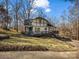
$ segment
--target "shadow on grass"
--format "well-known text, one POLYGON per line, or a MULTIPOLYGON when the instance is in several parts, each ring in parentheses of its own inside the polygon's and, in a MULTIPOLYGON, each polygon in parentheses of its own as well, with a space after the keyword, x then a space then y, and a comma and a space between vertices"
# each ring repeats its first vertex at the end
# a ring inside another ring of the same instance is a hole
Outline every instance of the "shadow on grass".
POLYGON ((59 34, 52 34, 52 37, 57 39, 60 40, 67 42, 68 41, 72 41, 71 38, 66 37, 58 35, 59 34))
POLYGON ((23 46, 11 45, 7 45, 5 46, 0 46, 0 51, 48 51, 49 49, 43 46, 33 46, 29 45, 27 46, 23 46))
POLYGON ((8 35, 4 34, 0 34, 0 40, 9 39, 11 37, 8 35))

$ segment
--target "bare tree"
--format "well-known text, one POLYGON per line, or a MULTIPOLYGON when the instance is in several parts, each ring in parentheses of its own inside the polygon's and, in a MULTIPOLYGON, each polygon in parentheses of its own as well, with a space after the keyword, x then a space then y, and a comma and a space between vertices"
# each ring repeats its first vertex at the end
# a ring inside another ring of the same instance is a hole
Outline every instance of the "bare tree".
POLYGON ((79 39, 79 0, 75 0, 74 2, 74 6, 70 9, 70 21, 72 34, 72 38, 79 40, 78 37, 79 39))
POLYGON ((9 29, 9 26, 11 23, 12 18, 11 17, 9 14, 9 7, 8 9, 9 4, 9 0, 2 0, 0 7, 0 13, 2 20, 1 19, 2 25, 2 27, 6 29, 9 29))
POLYGON ((30 26, 32 24, 30 22, 31 18, 30 20, 31 15, 31 11, 33 8, 33 4, 34 0, 27 0, 27 6, 26 4, 27 9, 26 12, 26 16, 27 16, 24 22, 25 26, 25 31, 27 30, 26 27, 30 26))
POLYGON ((10 3, 11 7, 13 7, 11 11, 12 19, 13 17, 14 21, 13 23, 15 24, 14 27, 17 31, 18 33, 18 29, 19 25, 18 27, 19 24, 20 14, 19 10, 20 12, 22 5, 22 0, 18 0, 20 1, 16 0, 15 4, 14 5, 11 1, 10 3))
POLYGON ((74 6, 71 5, 69 11, 68 21, 69 23, 67 27, 69 26, 70 33, 70 37, 73 39, 75 39, 79 40, 79 0, 67 0, 65 1, 70 1, 72 5, 73 4, 74 6), (73 2, 74 3, 72 3, 72 2, 73 2))

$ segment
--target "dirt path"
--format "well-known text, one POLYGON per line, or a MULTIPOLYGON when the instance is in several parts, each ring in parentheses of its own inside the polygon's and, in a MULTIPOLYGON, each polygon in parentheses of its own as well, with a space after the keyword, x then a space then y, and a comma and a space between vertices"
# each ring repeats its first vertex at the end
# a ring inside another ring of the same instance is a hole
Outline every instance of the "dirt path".
POLYGON ((36 51, 38 52, 34 52, 28 51, 30 52, 24 51, 26 52, 0 52, 0 59, 79 59, 77 56, 77 53, 75 52, 41 52, 43 51, 40 52, 36 51))

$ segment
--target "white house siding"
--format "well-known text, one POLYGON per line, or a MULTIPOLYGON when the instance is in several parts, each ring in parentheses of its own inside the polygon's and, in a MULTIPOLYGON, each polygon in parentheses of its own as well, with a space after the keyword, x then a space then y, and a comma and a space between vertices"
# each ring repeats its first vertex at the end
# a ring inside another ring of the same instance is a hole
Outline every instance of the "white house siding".
MULTIPOLYGON (((52 31, 53 27, 47 25, 48 23, 49 22, 43 19, 35 19, 33 20, 32 21, 31 25, 32 29, 32 33, 35 34, 47 33, 52 31)), ((29 32, 29 27, 25 28, 27 29, 27 32, 29 32)))
POLYGON ((32 21, 32 26, 47 26, 47 24, 46 24, 34 23, 32 21))
POLYGON ((46 21, 41 19, 42 20, 39 19, 34 20, 32 21, 33 33, 37 34, 38 33, 47 33, 48 32, 47 22, 46 21), (46 27, 47 29, 45 29, 46 27))
POLYGON ((39 27, 41 26, 37 27, 38 26, 34 27, 33 28, 33 33, 37 33, 35 34, 40 33, 47 33, 48 31, 48 27, 39 27), (40 31, 36 30, 39 29, 40 29, 40 31), (44 29, 47 28, 47 30, 44 29))
POLYGON ((41 20, 41 24, 39 20, 40 19, 37 19, 32 21, 32 26, 47 26, 47 22, 45 20, 41 20))

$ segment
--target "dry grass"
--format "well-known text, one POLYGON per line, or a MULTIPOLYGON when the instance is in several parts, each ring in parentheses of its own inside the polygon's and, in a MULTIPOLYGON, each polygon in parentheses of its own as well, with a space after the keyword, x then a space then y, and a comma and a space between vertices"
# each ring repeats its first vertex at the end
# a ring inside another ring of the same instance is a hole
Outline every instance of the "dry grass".
POLYGON ((10 35, 20 34, 20 32, 18 32, 15 30, 11 29, 8 31, 0 28, 0 34, 6 34, 12 36, 10 35))
POLYGON ((24 50, 27 50, 30 49, 30 50, 36 50, 37 52, 38 50, 49 50, 49 51, 73 51, 76 50, 76 48, 70 44, 67 43, 53 38, 36 38, 36 37, 23 37, 23 38, 13 37, 9 39, 5 39, 6 40, 0 41, 0 49, 2 47, 2 48, 7 47, 5 49, 7 48, 8 49, 9 48, 9 51, 11 47, 16 50, 17 50, 18 47, 21 48, 20 50, 23 50, 24 49, 24 50), (15 48, 13 48, 13 47, 15 47, 15 48), (12 47, 12 46, 14 46, 12 47), (17 47, 17 48, 16 47, 17 47), (29 48, 28 48, 29 47, 29 48), (24 49, 25 48, 25 49, 24 49))
POLYGON ((0 41, 0 50, 26 50, 30 51, 28 50, 34 51, 32 50, 36 51, 40 50, 38 51, 72 51, 76 50, 76 48, 70 44, 60 40, 56 40, 58 39, 48 37, 44 38, 40 37, 42 38, 32 37, 23 37, 25 36, 21 37, 17 37, 16 34, 20 34, 19 33, 13 30, 9 31, 8 31, 1 29, 0 30, 0 34, 7 34, 11 36, 11 38, 9 39, 7 39, 0 41), (15 38, 14 36, 15 34, 15 38))

